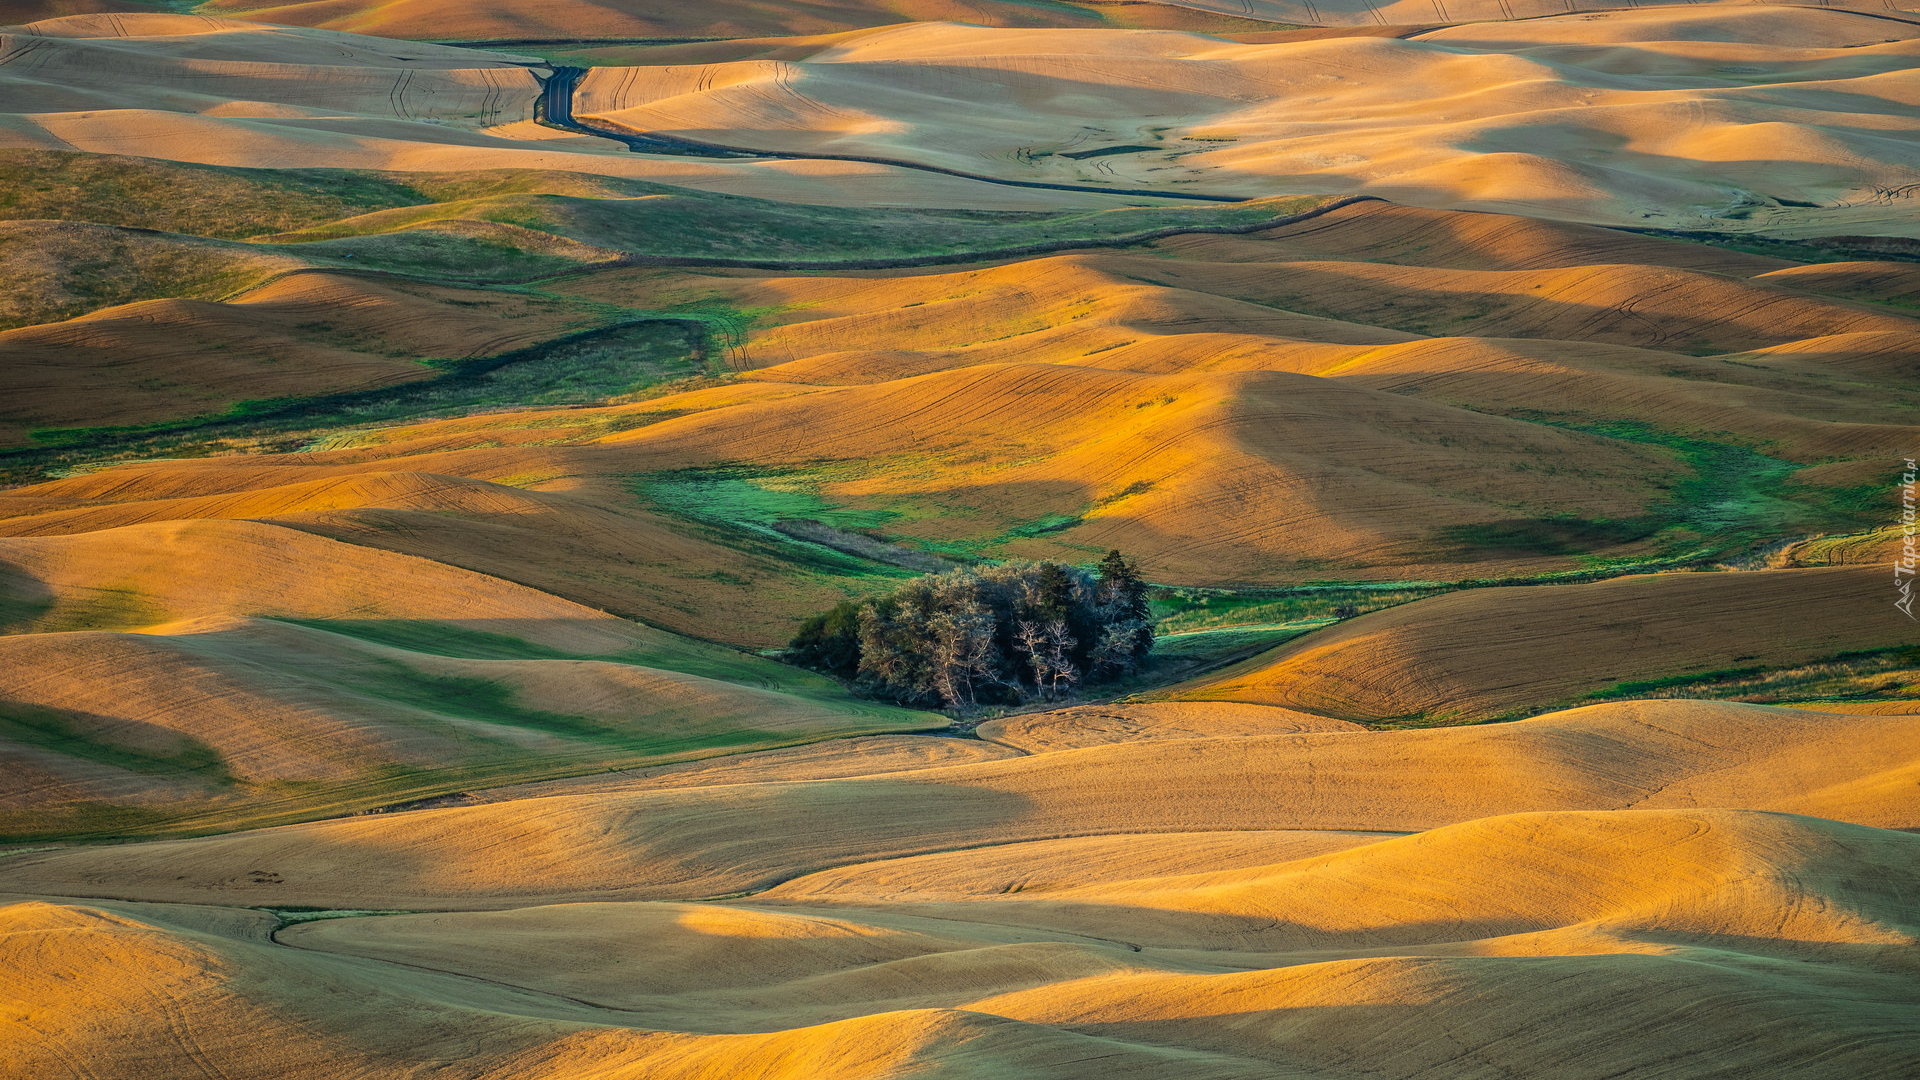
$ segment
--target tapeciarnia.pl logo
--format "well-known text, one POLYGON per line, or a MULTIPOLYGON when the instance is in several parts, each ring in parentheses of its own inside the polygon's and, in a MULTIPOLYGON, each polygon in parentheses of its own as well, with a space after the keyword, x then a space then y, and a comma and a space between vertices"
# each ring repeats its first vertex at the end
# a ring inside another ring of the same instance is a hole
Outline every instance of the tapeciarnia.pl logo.
POLYGON ((1901 476, 1901 519, 1903 539, 1901 554, 1894 566, 1897 596, 1895 607, 1912 619, 1916 618, 1914 610, 1913 580, 1920 557, 1916 541, 1916 479, 1920 474, 1915 458, 1906 458, 1901 476))

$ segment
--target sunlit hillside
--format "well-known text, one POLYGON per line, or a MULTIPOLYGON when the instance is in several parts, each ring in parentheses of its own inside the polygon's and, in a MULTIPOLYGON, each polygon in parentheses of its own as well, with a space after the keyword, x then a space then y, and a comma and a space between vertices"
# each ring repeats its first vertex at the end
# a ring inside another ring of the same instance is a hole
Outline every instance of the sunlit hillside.
POLYGON ((1920 647, 1905 571, 1920 401, 1920 9, 1729 2, 1571 7, 1524 0, 836 0, 830 3, 0 0, 0 392, 0 1078, 297 1080, 1492 1080, 1904 1080, 1920 1065, 1920 647))

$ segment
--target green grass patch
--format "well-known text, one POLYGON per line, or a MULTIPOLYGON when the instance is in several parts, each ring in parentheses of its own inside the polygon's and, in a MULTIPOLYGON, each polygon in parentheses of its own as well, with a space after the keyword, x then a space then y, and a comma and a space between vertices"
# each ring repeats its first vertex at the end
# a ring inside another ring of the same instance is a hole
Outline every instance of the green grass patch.
POLYGON ((1766 704, 1817 701, 1909 700, 1920 697, 1920 645, 1899 648, 1839 654, 1810 663, 1780 667, 1754 666, 1648 680, 1626 681, 1589 693, 1583 703, 1626 699, 1663 698, 1719 700, 1766 704))
MULTIPOLYGON (((948 256, 1070 242, 1109 243, 1159 229, 1247 226, 1311 208, 1327 200, 1318 196, 1281 197, 1214 205, 1033 212, 805 206, 609 178, 606 190, 585 194, 534 192, 499 194, 461 202, 392 210, 262 238, 280 247, 337 258, 350 250, 368 258, 359 248, 338 248, 348 238, 427 236, 421 227, 469 221, 526 230, 592 246, 646 255, 801 263, 948 256)), ((419 273, 464 274, 484 270, 487 264, 450 253, 417 257, 419 273)), ((394 266, 393 255, 376 255, 394 266)))
MULTIPOLYGON (((1733 558, 1778 539, 1807 534, 1865 528, 1884 518, 1889 483, 1836 488, 1798 483, 1793 477, 1804 465, 1769 456, 1761 450, 1716 438, 1664 430, 1640 421, 1574 422, 1538 414, 1512 413, 1513 418, 1666 449, 1688 468, 1642 516, 1621 520, 1593 520, 1568 516, 1516 519, 1435 529, 1433 554, 1472 557, 1487 555, 1558 555, 1579 558, 1583 572, 1618 573, 1640 568, 1733 558), (1605 549, 1640 543, 1641 551, 1625 556, 1603 556, 1605 549)), ((1888 476, 1898 470, 1889 462, 1888 476)))
POLYGON ((1147 693, 1158 688, 1196 678, 1207 673, 1258 655, 1286 642, 1336 622, 1333 618, 1314 618, 1285 623, 1248 624, 1185 631, 1157 636, 1149 663, 1144 670, 1116 685, 1114 689, 1123 693, 1147 693))
MULTIPOLYGON (((982 508, 940 491, 865 499, 863 506, 837 502, 828 492, 830 485, 880 475, 901 479, 939 473, 941 461, 910 456, 816 464, 791 468, 739 465, 681 470, 635 477, 634 490, 643 503, 702 527, 711 540, 789 565, 794 571, 826 579, 851 595, 887 588, 891 580, 920 572, 888 561, 863 557, 846 545, 836 548, 781 531, 781 522, 807 521, 961 563, 1004 557, 1001 548, 1014 539, 1052 535, 1080 523, 1080 516, 1060 514, 971 534, 958 533, 963 521, 978 514, 982 508), (902 526, 935 520, 948 526, 947 534, 932 540, 904 534, 902 526)), ((1091 561, 1104 550, 1086 548, 1091 561)))
POLYGON ((286 231, 372 210, 425 202, 427 198, 392 175, 339 169, 252 169, 165 162, 150 159, 52 150, 0 149, 0 220, 73 220, 229 239, 286 231))
MULTIPOLYGON (((1911 239, 1871 237, 1832 237, 1792 240, 1775 238, 1753 233, 1722 233, 1626 228, 1624 231, 1801 263, 1824 263, 1854 261, 1920 261, 1920 254, 1913 249, 1911 239)), ((1785 205, 1807 205, 1785 200, 1776 200, 1785 205)))
MULTIPOLYGON (((1007 558, 1006 546, 1018 540, 1055 536, 1081 523, 1088 505, 1077 513, 1051 513, 1032 520, 995 520, 994 507, 969 490, 881 492, 861 496, 857 502, 839 500, 831 493, 834 486, 875 478, 899 482, 944 478, 952 472, 948 459, 938 455, 899 454, 869 459, 816 462, 789 467, 739 464, 681 470, 636 478, 635 490, 645 502, 675 515, 741 534, 764 537, 781 520, 808 520, 962 563, 1007 558), (924 535, 923 523, 939 525, 935 536, 924 535)), ((863 573, 880 573, 863 560, 830 560, 815 563, 821 572, 840 573, 864 566, 863 573)), ((1066 544, 1067 549, 1083 551, 1089 563, 1105 552, 1103 548, 1066 544)), ((784 557, 815 560, 817 556, 789 546, 784 557)))
POLYGON ((1044 516, 1032 522, 1009 529, 1007 536, 1036 537, 1064 531, 1081 523, 1083 519, 1081 515, 1073 515, 1056 513, 1044 516))
POLYGON ((1420 583, 1375 585, 1323 586, 1269 590, 1221 590, 1190 588, 1159 589, 1152 601, 1157 633, 1166 641, 1178 640, 1178 635, 1245 629, 1252 633, 1271 628, 1326 625, 1325 620, 1350 617, 1442 594, 1454 588, 1448 585, 1420 583))
POLYGON ((1806 484, 1789 475, 1778 488, 1779 497, 1808 510, 1824 531, 1869 530, 1898 521, 1898 476, 1901 470, 1899 464, 1890 462, 1885 466, 1883 479, 1862 485, 1838 486, 1806 484))
POLYGON ((298 245, 292 252, 313 264, 381 270, 427 280, 474 284, 523 282, 551 276, 606 258, 608 254, 573 243, 556 243, 550 234, 530 229, 499 230, 492 235, 468 235, 451 228, 424 227, 374 235, 298 245))
POLYGON ((268 913, 278 918, 281 928, 302 923, 347 918, 377 917, 416 914, 416 911, 401 909, 331 909, 303 906, 265 907, 257 909, 268 913))
POLYGON ((848 530, 872 529, 883 525, 896 515, 883 511, 852 510, 826 501, 818 492, 819 477, 804 473, 722 468, 716 469, 684 470, 641 478, 640 491, 650 503, 677 514, 720 522, 770 526, 780 520, 805 519, 848 530))
POLYGON ((635 494, 646 504, 704 527, 702 531, 711 539, 740 550, 787 565, 810 577, 837 579, 842 586, 882 588, 890 581, 914 575, 914 571, 793 536, 776 528, 781 521, 810 520, 834 529, 864 533, 878 528, 896 516, 889 512, 850 509, 825 500, 818 492, 822 477, 810 472, 721 467, 645 475, 634 479, 635 494))
MULTIPOLYGON (((33 432, 36 447, 0 451, 0 482, 26 483, 94 461, 166 457, 194 457, 249 448, 271 451, 294 450, 329 431, 466 413, 480 409, 584 404, 643 395, 653 387, 699 378, 707 369, 708 331, 699 320, 640 317, 616 325, 588 330, 491 357, 435 363, 445 373, 436 378, 389 387, 314 397, 241 402, 226 414, 126 427, 46 429, 33 432)), ((659 420, 670 413, 607 419, 598 426, 583 421, 587 437, 659 420)))
POLYGON ((1740 446, 1678 436, 1638 424, 1603 426, 1598 432, 1617 438, 1665 445, 1676 451, 1690 466, 1693 474, 1672 488, 1672 505, 1664 512, 1677 523, 1711 538, 1745 543, 1816 523, 1808 508, 1781 496, 1784 483, 1800 466, 1740 446))

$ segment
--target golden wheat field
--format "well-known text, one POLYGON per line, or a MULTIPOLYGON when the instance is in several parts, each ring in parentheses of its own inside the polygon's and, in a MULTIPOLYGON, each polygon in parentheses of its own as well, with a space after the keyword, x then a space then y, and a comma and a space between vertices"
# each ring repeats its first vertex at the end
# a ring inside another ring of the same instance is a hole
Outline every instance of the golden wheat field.
POLYGON ((706 4, 563 0, 0 0, 0 1080, 1903 1080, 1920 1074, 1920 625, 1913 610, 1920 412, 1920 8, 1894 1, 1549 4, 1535 0, 722 0, 706 4))

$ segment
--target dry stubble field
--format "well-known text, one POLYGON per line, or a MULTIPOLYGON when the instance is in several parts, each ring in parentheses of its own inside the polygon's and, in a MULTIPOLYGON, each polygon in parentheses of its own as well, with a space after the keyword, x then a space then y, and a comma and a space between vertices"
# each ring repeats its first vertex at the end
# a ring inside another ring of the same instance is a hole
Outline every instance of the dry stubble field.
POLYGON ((1920 654, 1893 594, 1900 464, 1920 443, 1918 16, 1899 8, 1718 3, 1564 12, 1526 3, 530 3, 137 4, 118 0, 12 0, 1 5, 0 126, 0 1076, 41 1078, 798 1078, 1910 1077, 1920 1060, 1920 654), (802 618, 935 565, 1042 557, 1084 564, 1124 549, 1154 583, 1160 659, 1112 693, 963 719, 895 706, 778 659, 802 618), (582 67, 570 130, 541 124, 536 102, 556 66, 582 67))

